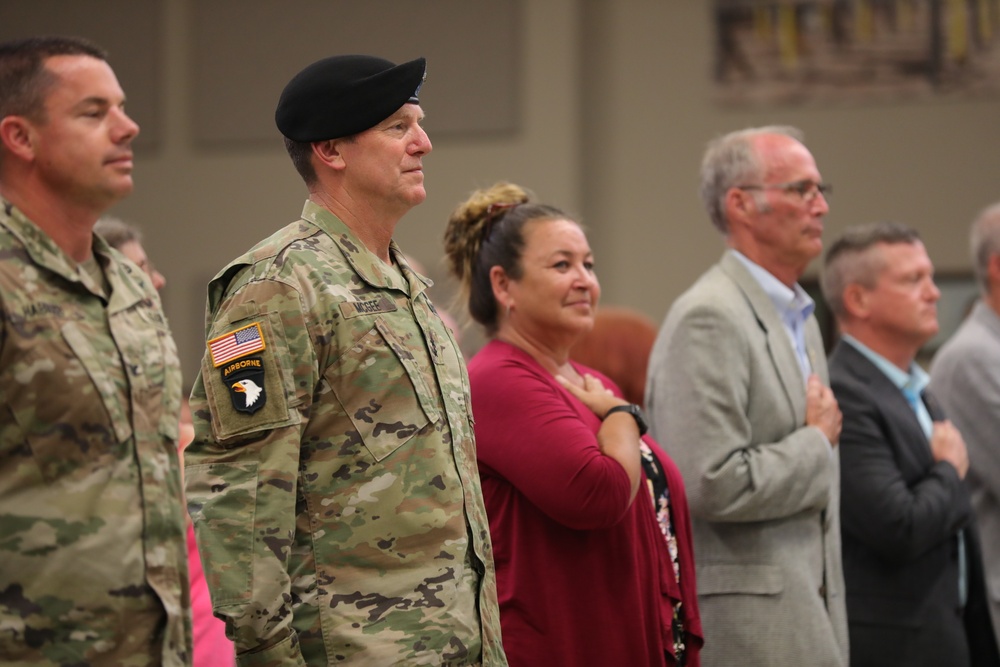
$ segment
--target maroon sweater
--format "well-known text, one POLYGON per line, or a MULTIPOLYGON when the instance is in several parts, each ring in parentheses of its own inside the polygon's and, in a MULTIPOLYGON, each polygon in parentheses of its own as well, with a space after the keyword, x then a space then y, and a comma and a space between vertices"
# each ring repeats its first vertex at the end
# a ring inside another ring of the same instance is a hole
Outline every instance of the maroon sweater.
MULTIPOLYGON (((676 581, 669 551, 658 524, 645 477, 633 503, 628 503, 630 483, 622 466, 599 451, 596 435, 602 421, 567 391, 525 351, 494 339, 469 362, 478 461, 494 548, 504 648, 511 666, 552 665, 590 667, 597 665, 661 666, 673 663, 672 603, 681 599, 689 665, 699 666, 698 652, 702 643, 688 510, 682 479, 675 465, 650 437, 644 438, 665 470, 671 501, 671 520, 679 544, 680 584, 676 581)), ((578 372, 593 374, 620 396, 620 391, 606 376, 575 363, 578 372)))

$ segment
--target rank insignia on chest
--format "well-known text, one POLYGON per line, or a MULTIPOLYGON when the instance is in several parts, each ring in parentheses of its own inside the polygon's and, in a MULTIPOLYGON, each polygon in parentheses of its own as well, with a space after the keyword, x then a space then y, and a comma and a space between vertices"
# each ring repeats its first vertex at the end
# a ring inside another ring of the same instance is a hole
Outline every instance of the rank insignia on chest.
POLYGON ((222 380, 229 390, 234 409, 247 414, 253 414, 265 405, 266 399, 263 359, 259 356, 253 356, 234 361, 221 368, 222 380))

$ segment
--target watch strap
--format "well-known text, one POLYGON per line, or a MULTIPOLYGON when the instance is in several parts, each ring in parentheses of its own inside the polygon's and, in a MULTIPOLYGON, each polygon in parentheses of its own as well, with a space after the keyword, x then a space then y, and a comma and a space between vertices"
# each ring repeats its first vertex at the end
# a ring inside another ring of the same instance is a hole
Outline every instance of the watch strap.
POLYGON ((608 410, 604 416, 605 419, 612 414, 618 412, 625 412, 631 415, 635 420, 641 436, 645 435, 648 430, 648 426, 645 420, 640 407, 635 404, 627 404, 615 406, 608 410))

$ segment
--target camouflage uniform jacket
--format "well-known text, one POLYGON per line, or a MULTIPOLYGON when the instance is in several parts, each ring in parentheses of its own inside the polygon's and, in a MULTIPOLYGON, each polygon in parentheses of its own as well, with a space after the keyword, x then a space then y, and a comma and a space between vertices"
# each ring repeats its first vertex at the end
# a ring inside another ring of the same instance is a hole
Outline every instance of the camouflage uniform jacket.
POLYGON ((143 272, 94 236, 94 254, 105 275, 110 297, 45 234, 10 204, 0 198, 0 542, 0 665, 189 666, 191 647, 183 502, 176 446, 181 393, 179 361, 159 300, 143 272))
POLYGON ((412 271, 394 243, 390 250, 402 273, 394 276, 341 221, 326 210, 307 201, 301 219, 279 231, 225 268, 209 285, 208 350, 191 398, 197 436, 185 454, 188 498, 216 614, 226 619, 241 666, 325 665, 348 661, 373 665, 506 665, 501 645, 492 550, 475 457, 467 373, 456 343, 424 293, 429 282, 412 271))

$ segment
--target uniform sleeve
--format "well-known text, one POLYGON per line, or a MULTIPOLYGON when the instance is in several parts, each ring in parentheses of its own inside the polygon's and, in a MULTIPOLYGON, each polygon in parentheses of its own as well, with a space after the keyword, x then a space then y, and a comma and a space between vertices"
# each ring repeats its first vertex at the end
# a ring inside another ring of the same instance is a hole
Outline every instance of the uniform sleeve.
MULTIPOLYGON (((956 469, 948 462, 935 462, 925 474, 907 476, 900 467, 899 459, 928 448, 926 440, 918 434, 918 442, 907 442, 902 439, 919 431, 893 428, 891 415, 884 414, 880 405, 885 400, 854 381, 835 380, 834 388, 843 416, 843 427, 839 448, 842 475, 841 518, 843 530, 891 562, 909 562, 953 536, 971 515, 971 506, 956 469)), ((914 462, 911 467, 916 468, 920 463, 914 462)))
POLYGON ((614 525, 625 515, 630 505, 630 485, 627 474, 620 464, 600 451, 595 433, 581 418, 571 405, 565 390, 542 377, 538 371, 518 362, 506 361, 492 373, 476 374, 472 380, 473 407, 476 418, 477 452, 480 464, 506 480, 552 519, 573 529, 597 529, 614 525))
POLYGON ((651 356, 647 397, 652 435, 671 456, 684 476, 692 515, 708 521, 735 522, 770 520, 827 507, 836 465, 825 437, 818 429, 795 423, 791 405, 763 342, 755 350, 747 332, 724 310, 710 306, 697 306, 680 315, 667 336, 662 332, 651 356))
POLYGON ((269 667, 304 665, 292 624, 290 584, 287 562, 294 535, 300 438, 306 423, 313 388, 318 382, 316 357, 299 293, 292 287, 278 281, 250 282, 210 310, 208 341, 222 341, 205 358, 190 401, 197 435, 185 454, 187 496, 215 614, 227 622, 227 633, 235 642, 240 666, 269 667), (234 349, 244 352, 228 359, 234 349))

